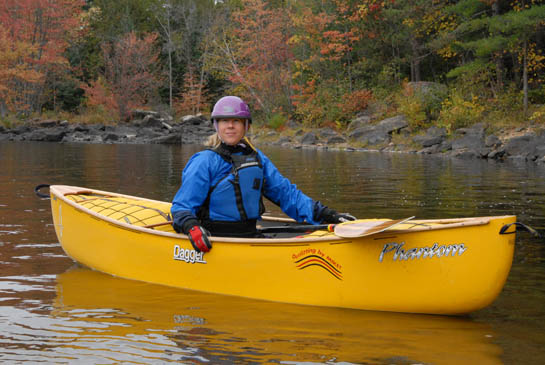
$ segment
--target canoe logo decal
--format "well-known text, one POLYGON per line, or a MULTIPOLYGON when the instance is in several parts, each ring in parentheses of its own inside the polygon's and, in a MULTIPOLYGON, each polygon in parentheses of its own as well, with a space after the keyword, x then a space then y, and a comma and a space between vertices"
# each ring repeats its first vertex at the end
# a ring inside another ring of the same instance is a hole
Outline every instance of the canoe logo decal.
POLYGON ((342 266, 332 258, 320 250, 314 249, 306 249, 292 255, 292 259, 294 260, 294 263, 299 270, 302 270, 311 267, 318 267, 323 269, 338 280, 342 280, 342 266))
POLYGON ((204 257, 204 252, 198 252, 193 249, 186 249, 182 248, 178 245, 174 245, 174 260, 183 261, 187 263, 198 263, 205 264, 207 263, 204 257))
POLYGON ((435 243, 430 247, 417 247, 409 249, 405 249, 404 246, 405 242, 398 243, 394 242, 385 244, 379 256, 378 262, 382 262, 386 255, 391 256, 393 261, 400 261, 412 259, 423 259, 436 257, 438 258, 451 256, 452 257, 457 255, 460 256, 469 248, 462 243, 456 244, 442 245, 435 243))

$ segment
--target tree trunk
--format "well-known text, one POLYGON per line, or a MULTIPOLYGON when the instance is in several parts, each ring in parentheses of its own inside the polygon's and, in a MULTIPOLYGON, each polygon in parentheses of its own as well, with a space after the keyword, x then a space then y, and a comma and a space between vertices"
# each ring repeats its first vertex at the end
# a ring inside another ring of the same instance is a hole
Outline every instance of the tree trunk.
POLYGON ((523 53, 523 105, 524 117, 528 116, 527 115, 528 109, 528 56, 527 41, 525 38, 523 48, 524 55, 523 53))
POLYGON ((412 50, 411 71, 411 81, 416 82, 422 81, 421 80, 420 63, 421 59, 419 53, 419 47, 418 42, 415 37, 411 37, 410 41, 412 50))
MULTIPOLYGON (((502 54, 500 51, 499 54, 494 54, 496 69, 496 93, 500 93, 503 87, 503 80, 504 66, 503 61, 502 54)), ((496 0, 492 5, 493 14, 497 16, 501 15, 500 14, 499 0, 496 0)))
POLYGON ((169 104, 170 110, 172 113, 173 105, 173 85, 172 58, 172 47, 171 42, 169 36, 169 48, 168 52, 169 66, 169 104))
POLYGON ((0 116, 1 118, 5 118, 7 115, 7 110, 6 105, 4 101, 5 100, 0 100, 0 116))

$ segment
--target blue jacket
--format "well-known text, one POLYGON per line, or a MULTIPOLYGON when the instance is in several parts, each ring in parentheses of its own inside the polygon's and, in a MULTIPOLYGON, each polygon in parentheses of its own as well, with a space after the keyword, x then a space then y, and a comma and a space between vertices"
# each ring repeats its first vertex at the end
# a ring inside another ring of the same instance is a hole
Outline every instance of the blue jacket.
MULTIPOLYGON (((198 211, 205 202, 211 188, 231 173, 232 164, 226 161, 216 152, 209 150, 204 150, 192 156, 184 168, 182 175, 182 185, 173 199, 171 211, 174 220, 180 227, 187 219, 196 219, 198 211)), ((319 202, 313 200, 302 192, 278 171, 274 165, 261 151, 256 150, 262 166, 264 182, 262 187, 263 195, 281 208, 283 212, 298 222, 307 222, 313 224, 320 224, 314 218, 323 207, 319 202)), ((210 219, 222 216, 214 213, 218 211, 225 211, 214 206, 212 200, 210 206, 210 219)), ((241 218, 237 215, 230 218, 223 216, 221 220, 228 221, 234 221, 241 218)), ((236 207, 232 210, 236 213, 236 207)))

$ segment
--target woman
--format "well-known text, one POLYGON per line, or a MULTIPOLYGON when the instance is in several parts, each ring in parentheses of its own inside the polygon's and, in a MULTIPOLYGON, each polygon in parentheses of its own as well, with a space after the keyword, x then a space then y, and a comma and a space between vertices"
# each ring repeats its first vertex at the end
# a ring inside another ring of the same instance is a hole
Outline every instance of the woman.
POLYGON ((188 236, 195 250, 208 253, 212 246, 208 236, 212 235, 234 237, 257 237, 256 222, 264 211, 263 196, 277 205, 289 216, 299 222, 307 222, 312 224, 337 223, 356 219, 349 214, 339 213, 308 197, 278 171, 271 161, 260 151, 254 148, 245 136, 252 122, 248 105, 237 96, 227 96, 220 99, 213 108, 211 118, 217 133, 211 136, 207 144, 210 148, 197 153, 190 158, 182 173, 182 185, 173 200, 171 211, 173 218, 173 226, 177 233, 182 232, 188 236))

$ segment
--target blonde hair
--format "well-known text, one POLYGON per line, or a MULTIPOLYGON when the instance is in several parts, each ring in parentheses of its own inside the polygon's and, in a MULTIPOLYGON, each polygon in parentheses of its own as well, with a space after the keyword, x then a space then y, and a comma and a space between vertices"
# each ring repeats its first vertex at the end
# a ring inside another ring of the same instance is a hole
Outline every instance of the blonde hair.
MULTIPOLYGON (((208 137, 207 141, 203 144, 206 146, 211 148, 215 148, 219 146, 222 142, 217 132, 208 137)), ((248 144, 252 149, 256 150, 256 149, 253 145, 248 136, 244 136, 241 140, 241 142, 244 142, 248 144)))
POLYGON ((219 146, 221 143, 222 142, 217 132, 208 137, 207 141, 203 144, 206 146, 211 148, 215 148, 219 146))

